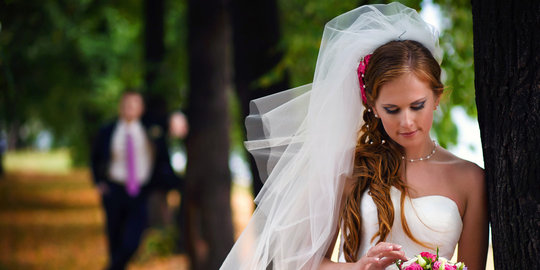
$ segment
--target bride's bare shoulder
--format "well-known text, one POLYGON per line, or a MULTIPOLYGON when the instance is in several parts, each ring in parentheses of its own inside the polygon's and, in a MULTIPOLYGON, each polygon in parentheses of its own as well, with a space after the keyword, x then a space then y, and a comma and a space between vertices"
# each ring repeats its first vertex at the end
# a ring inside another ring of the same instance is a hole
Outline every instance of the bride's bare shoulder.
POLYGON ((452 182, 464 187, 468 187, 473 188, 475 187, 480 188, 484 188, 484 170, 476 164, 467 160, 462 159, 456 156, 450 152, 442 148, 443 159, 445 166, 445 174, 449 177, 452 182))

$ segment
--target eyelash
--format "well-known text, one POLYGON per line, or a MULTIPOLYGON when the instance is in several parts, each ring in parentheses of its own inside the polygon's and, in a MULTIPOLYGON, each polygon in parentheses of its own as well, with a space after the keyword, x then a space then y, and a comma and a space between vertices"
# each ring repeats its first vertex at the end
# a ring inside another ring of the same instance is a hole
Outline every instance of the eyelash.
MULTIPOLYGON (((415 111, 418 111, 424 108, 425 104, 425 102, 422 102, 420 105, 416 106, 411 106, 411 109, 415 111)), ((387 108, 385 108, 386 112, 390 114, 396 114, 401 110, 399 109, 391 110, 387 108)))

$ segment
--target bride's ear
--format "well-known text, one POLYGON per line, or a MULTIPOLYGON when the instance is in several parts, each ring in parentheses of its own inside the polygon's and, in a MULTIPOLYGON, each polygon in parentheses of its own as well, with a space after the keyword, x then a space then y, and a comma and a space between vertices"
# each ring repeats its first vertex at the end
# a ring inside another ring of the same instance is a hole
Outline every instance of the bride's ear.
POLYGON ((434 110, 437 110, 437 108, 439 104, 441 96, 442 95, 437 95, 439 96, 435 96, 434 105, 434 110))
POLYGON ((376 118, 379 118, 379 114, 377 110, 376 111, 375 107, 372 107, 371 109, 376 118))

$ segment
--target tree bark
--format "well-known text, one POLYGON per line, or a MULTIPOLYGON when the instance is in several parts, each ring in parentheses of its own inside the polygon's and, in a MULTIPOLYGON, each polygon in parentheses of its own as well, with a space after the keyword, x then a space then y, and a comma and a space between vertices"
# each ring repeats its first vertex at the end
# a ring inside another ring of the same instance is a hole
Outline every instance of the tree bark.
POLYGON ((145 110, 145 117, 151 118, 166 129, 168 120, 167 101, 163 95, 158 83, 160 75, 160 70, 163 63, 165 53, 164 36, 164 0, 144 0, 144 21, 145 25, 144 38, 145 79, 144 95, 146 107, 145 110))
POLYGON ((230 85, 229 72, 229 52, 228 47, 230 36, 227 5, 227 0, 210 0, 206 1, 188 0, 188 40, 190 93, 187 113, 190 126, 190 133, 186 141, 188 161, 186 173, 189 232, 188 249, 193 269, 218 269, 228 253, 233 244, 233 229, 231 217, 230 198, 231 177, 228 165, 229 147, 229 127, 227 90, 230 85))
MULTIPOLYGON (((276 0, 255 1, 245 0, 234 0, 232 7, 233 43, 234 55, 234 80, 242 111, 243 119, 249 115, 249 104, 251 100, 287 89, 289 86, 289 76, 285 69, 279 78, 269 85, 262 86, 259 81, 261 77, 273 71, 282 59, 283 53, 278 44, 281 36, 279 25, 278 6, 276 0)), ((249 156, 252 179, 252 190, 255 197, 263 186, 257 170, 255 162, 251 155, 247 155, 249 156)))
POLYGON ((536 0, 510 1, 502 0, 472 0, 475 72, 476 101, 483 148, 488 193, 495 269, 540 269, 540 207, 540 137, 537 130, 540 125, 540 31, 540 6, 536 0))
MULTIPOLYGON (((159 125, 164 131, 168 130, 168 119, 167 103, 160 90, 156 82, 159 81, 160 69, 165 55, 164 36, 164 0, 144 0, 144 43, 145 85, 144 89, 145 109, 145 113, 143 117, 154 124, 159 125)), ((149 215, 148 221, 150 227, 164 227, 169 220, 167 212, 166 190, 162 187, 151 190, 148 201, 149 215)), ((179 233, 184 234, 181 230, 179 233)))
POLYGON ((145 77, 146 91, 150 93, 155 92, 155 83, 159 74, 159 70, 162 63, 165 52, 164 39, 164 0, 144 0, 145 30, 144 42, 145 46, 145 77))

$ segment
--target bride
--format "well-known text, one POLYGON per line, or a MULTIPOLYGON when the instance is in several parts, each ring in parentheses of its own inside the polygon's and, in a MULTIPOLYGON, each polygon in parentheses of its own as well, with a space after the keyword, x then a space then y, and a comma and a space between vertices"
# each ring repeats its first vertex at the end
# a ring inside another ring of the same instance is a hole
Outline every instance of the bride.
POLYGON ((487 250, 488 221, 483 170, 474 164, 458 158, 438 145, 430 136, 432 121, 444 88, 440 80, 440 52, 437 33, 412 10, 398 3, 364 6, 341 15, 330 21, 325 27, 313 83, 252 101, 252 114, 246 120, 248 135, 246 146, 257 160, 261 176, 267 181, 256 199, 258 206, 252 218, 221 267, 228 269, 391 269, 397 259, 405 260, 424 251, 434 252, 438 247, 440 256, 450 258, 458 245, 458 260, 463 262, 471 269, 484 269, 487 250), (330 260, 338 237, 340 241, 338 263, 330 260))

